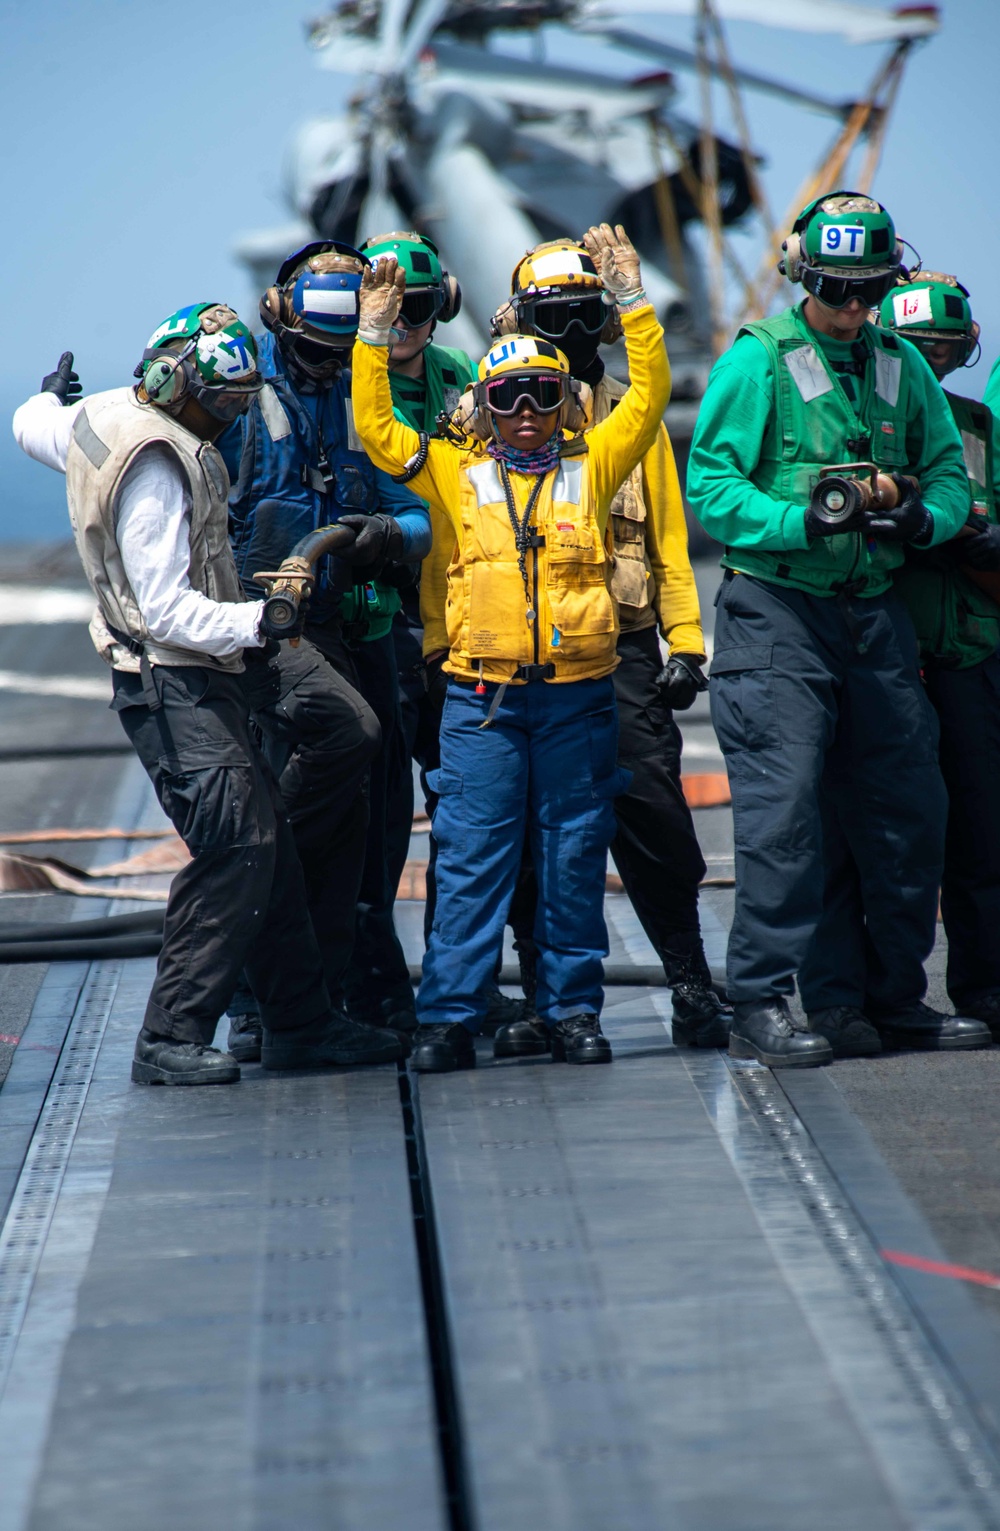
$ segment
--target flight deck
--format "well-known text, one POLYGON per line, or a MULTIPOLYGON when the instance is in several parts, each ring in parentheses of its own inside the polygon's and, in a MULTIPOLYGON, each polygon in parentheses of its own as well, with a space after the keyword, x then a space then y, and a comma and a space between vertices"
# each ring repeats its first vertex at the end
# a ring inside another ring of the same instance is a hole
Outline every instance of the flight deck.
MULTIPOLYGON (((156 1090, 129 1083, 129 1061, 153 970, 148 957, 0 967, 0 1213, 0 1531, 327 1531, 792 1531, 972 1531, 1000 1527, 1000 1243, 995 1114, 1000 1052, 887 1057, 794 1074, 671 1045, 669 990, 640 982, 609 986, 603 1024, 616 1050, 612 1067, 581 1070, 537 1059, 496 1062, 484 1039, 475 1071, 419 1077, 397 1066, 275 1076, 248 1065, 237 1087, 156 1090)), ((94 825, 148 829, 164 822, 139 765, 126 755, 15 758, 20 751, 121 744, 79 621, 0 631, 0 673, 65 678, 60 700, 0 687, 0 831, 94 825)), ((112 899, 4 895, 0 917, 25 924, 135 909, 121 885, 112 899)), ((654 958, 626 899, 609 893, 610 968, 646 978, 654 958)), ((726 807, 695 812, 712 879, 731 873, 731 819, 726 807)), ((701 900, 709 959, 720 970, 733 893, 711 886, 701 900)), ((722 769, 702 703, 685 726, 688 770, 722 769)), ((420 963, 422 907, 404 901, 398 919, 410 962, 420 963)), ((72 852, 111 862, 121 850, 104 845, 72 852)), ((932 997, 940 994, 943 953, 931 961, 932 997)))

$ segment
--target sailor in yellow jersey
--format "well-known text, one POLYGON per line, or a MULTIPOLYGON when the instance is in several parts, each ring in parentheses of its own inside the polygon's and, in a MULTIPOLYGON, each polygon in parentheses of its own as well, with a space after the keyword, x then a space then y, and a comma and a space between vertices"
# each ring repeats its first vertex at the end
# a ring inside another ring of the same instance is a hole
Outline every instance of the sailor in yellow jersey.
MULTIPOLYGON (((697 590, 689 556, 684 508, 672 447, 664 424, 653 445, 614 497, 609 524, 615 557, 611 588, 619 613, 618 667, 613 676, 619 725, 619 763, 633 774, 630 786, 616 801, 616 831, 610 851, 641 925, 663 964, 673 999, 672 1034, 675 1045, 727 1047, 733 1012, 715 994, 700 934, 698 897, 705 866, 681 783, 681 736, 674 714, 691 706, 708 685, 700 670, 706 656, 697 590), (661 655, 660 634, 670 650, 666 665, 661 655)), ((602 281, 586 248, 574 239, 544 241, 520 259, 512 274, 510 299, 495 313, 490 330, 495 337, 514 332, 550 341, 565 353, 573 376, 593 390, 592 426, 610 415, 627 386, 605 370, 599 347, 622 338, 617 311, 605 303, 602 281)), ((527 857, 509 914, 526 999, 533 1004, 535 878, 527 857)), ((426 654, 444 645, 447 549, 433 546, 422 567, 421 599, 426 654)))
POLYGON ((542 1024, 515 1021, 517 1050, 580 1063, 610 1061, 611 1049, 600 1029, 602 959, 608 948, 602 907, 606 855, 615 827, 613 800, 628 782, 617 766, 617 723, 612 682, 618 634, 607 533, 613 496, 655 440, 669 395, 669 369, 660 326, 642 288, 638 257, 620 226, 589 229, 584 241, 622 318, 632 383, 612 414, 584 436, 584 389, 571 378, 566 356, 548 341, 513 335, 500 340, 480 364, 466 412, 468 434, 460 446, 416 432, 395 417, 387 374, 388 347, 404 284, 391 256, 366 275, 353 377, 356 428, 373 461, 390 473, 407 472, 410 487, 449 520, 458 546, 447 576, 448 692, 441 732, 441 768, 435 775, 438 903, 424 964, 412 1061, 421 1072, 470 1067, 527 830, 539 882, 537 1011, 542 1024))

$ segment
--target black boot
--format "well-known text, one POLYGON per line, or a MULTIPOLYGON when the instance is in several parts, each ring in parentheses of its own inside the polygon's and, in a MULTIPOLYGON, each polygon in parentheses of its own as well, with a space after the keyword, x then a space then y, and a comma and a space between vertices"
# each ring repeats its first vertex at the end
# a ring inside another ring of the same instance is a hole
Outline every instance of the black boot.
POLYGON ((203 1085, 232 1083, 240 1080, 240 1068, 235 1058, 214 1048, 197 1043, 175 1041, 152 1032, 143 1026, 137 1038, 131 1070, 132 1082, 148 1084, 203 1085))
POLYGON ((524 1018, 532 1019, 537 1016, 537 963, 538 949, 533 939, 525 937, 514 942, 520 973, 520 982, 524 997, 524 1018))
POLYGON ((227 1045, 229 1053, 240 1063, 259 1063, 261 1058, 262 1034, 262 1023, 259 1013, 251 1014, 230 1014, 230 1021, 227 1045))
POLYGON ((812 1033, 826 1038, 832 1048, 835 1057, 871 1056, 881 1054, 882 1044, 878 1032, 859 1008, 850 1006, 837 1006, 807 1013, 808 1030, 812 1033))
POLYGON ((989 1047, 993 1039, 989 1026, 981 1020, 951 1015, 933 1009, 922 1002, 917 1002, 898 1011, 873 1013, 871 1017, 885 1047, 927 1050, 961 1050, 989 1047))
POLYGON ((592 1013, 582 1013, 557 1022, 551 1029, 551 1044, 553 1060, 579 1064, 593 1064, 610 1063, 612 1059, 611 1044, 601 1031, 599 1017, 592 1013))
POLYGON ((505 1028, 517 1023, 525 1016, 525 1001, 505 996, 497 985, 493 985, 488 992, 488 1003, 481 1030, 484 1036, 495 1036, 501 1028, 505 1028))
POLYGON ((539 1019, 530 1020, 523 1016, 499 1027, 494 1038, 494 1057, 501 1058, 542 1055, 550 1051, 551 1039, 548 1027, 539 1019))
POLYGON ((448 1072, 476 1067, 476 1058, 473 1035, 462 1023, 441 1023, 419 1026, 413 1037, 413 1050, 410 1061, 413 1069, 418 1072, 448 1072))
POLYGON ((988 1026, 995 1041, 1000 1041, 1000 993, 993 992, 982 995, 961 1007, 964 1017, 977 1020, 988 1026))
POLYGON ((280 1031, 264 1029, 261 1058, 264 1069, 272 1070, 303 1069, 395 1062, 407 1057, 408 1043, 394 1031, 360 1025, 338 1011, 331 1011, 302 1027, 280 1031))
POLYGON ((384 1026, 410 1038, 417 1028, 417 1020, 414 994, 412 985, 408 982, 394 985, 388 992, 383 995, 379 1003, 379 1015, 372 1017, 370 1024, 377 1026, 384 1026))
POLYGON ((736 1003, 729 1044, 730 1056, 744 1059, 753 1058, 770 1067, 813 1067, 830 1063, 834 1055, 830 1044, 825 1037, 810 1034, 802 1024, 793 1018, 786 1000, 782 996, 751 1002, 736 1003))
POLYGON ((722 1048, 728 1045, 733 1016, 732 1008, 721 1000, 712 986, 710 973, 699 936, 695 936, 686 951, 663 947, 660 953, 668 984, 672 992, 672 1039, 675 1045, 705 1048, 722 1048))
POLYGON ((354 987, 342 1006, 343 1011, 356 1025, 380 1031, 389 1030, 408 1040, 418 1027, 412 986, 408 983, 392 986, 388 991, 378 994, 363 985, 354 987))

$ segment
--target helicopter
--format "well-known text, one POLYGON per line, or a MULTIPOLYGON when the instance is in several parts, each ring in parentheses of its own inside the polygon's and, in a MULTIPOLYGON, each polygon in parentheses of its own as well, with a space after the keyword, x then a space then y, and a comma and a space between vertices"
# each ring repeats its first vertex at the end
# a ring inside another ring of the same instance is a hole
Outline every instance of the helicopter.
MULTIPOLYGON (((737 325, 724 315, 726 287, 736 289, 740 318, 766 313, 775 285, 771 274, 782 233, 799 205, 837 181, 855 145, 867 141, 866 159, 854 183, 862 191, 871 183, 907 55, 940 26, 937 7, 919 4, 894 11, 844 0, 404 0, 341 0, 306 29, 321 66, 359 81, 343 115, 307 121, 293 137, 285 192, 295 223, 243 238, 236 252, 262 291, 289 250, 318 237, 357 243, 384 231, 414 228, 432 239, 464 290, 461 312, 448 324, 448 343, 480 356, 488 340, 490 315, 509 294, 512 268, 528 248, 603 221, 624 224, 642 256, 644 284, 666 330, 674 382, 667 423, 683 454, 711 366, 737 325), (722 27, 726 18, 838 34, 855 41, 891 45, 861 101, 840 102, 733 65, 722 27), (789 218, 775 222, 766 205, 740 94, 745 89, 765 91, 836 120, 833 146, 801 187, 789 218), (690 51, 635 29, 636 17, 690 14, 696 24, 690 51), (743 271, 726 235, 754 218, 761 224, 765 248, 756 278, 743 271), (692 121, 679 112, 676 71, 694 70, 701 79, 702 121, 692 121), (712 81, 727 89, 738 142, 717 133, 712 118, 712 81), (608 67, 610 49, 642 60, 642 73, 623 78, 608 67), (560 61, 569 35, 594 55, 592 69, 560 61), (513 56, 497 45, 513 32, 531 38, 530 56, 513 56)), ((624 374, 621 346, 607 358, 611 371, 624 374)))

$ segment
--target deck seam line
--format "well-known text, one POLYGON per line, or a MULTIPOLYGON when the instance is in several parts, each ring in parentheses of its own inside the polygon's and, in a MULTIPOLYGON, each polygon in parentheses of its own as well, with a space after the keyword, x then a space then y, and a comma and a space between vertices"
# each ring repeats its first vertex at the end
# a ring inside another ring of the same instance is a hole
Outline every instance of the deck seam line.
POLYGON ((0 1394, 2 1398, 87 1097, 122 972, 122 963, 92 963, 82 987, 0 1235, 0 1394))
MULTIPOLYGON (((991 1445, 954 1379, 925 1335, 917 1317, 886 1270, 866 1228, 771 1071, 759 1066, 734 1065, 722 1060, 734 1088, 766 1139, 776 1167, 797 1194, 804 1212, 836 1266, 917 1399, 925 1421, 952 1470, 956 1486, 962 1484, 983 1527, 1000 1528, 997 1462, 991 1445)), ((888 1478, 892 1494, 922 1527, 965 1523, 939 1519, 929 1504, 901 1503, 888 1478)), ((824 1353, 830 1348, 818 1332, 812 1310, 787 1273, 785 1277, 824 1353)), ((759 1214, 747 1166, 735 1165, 759 1214)), ((844 1390, 839 1372, 834 1372, 846 1406, 854 1412, 854 1398, 844 1390)), ((884 1474, 887 1460, 878 1445, 873 1453, 884 1474)), ((782 1267, 781 1253, 767 1234, 782 1267)), ((727 1154, 731 1148, 720 1133, 727 1154)))
POLYGON ((450 1330, 446 1290, 416 1075, 401 1064, 399 1070, 400 1102, 410 1173, 414 1236, 417 1254, 426 1334, 433 1379, 433 1397, 442 1475, 446 1498, 445 1508, 450 1531, 476 1531, 476 1527, 454 1346, 450 1330))

